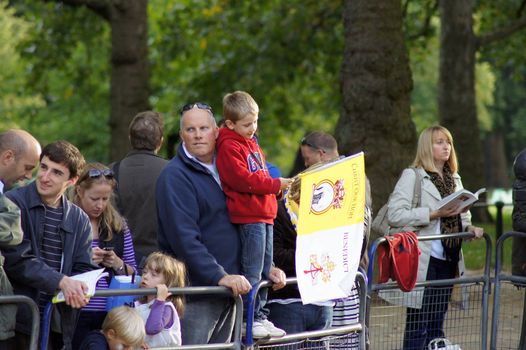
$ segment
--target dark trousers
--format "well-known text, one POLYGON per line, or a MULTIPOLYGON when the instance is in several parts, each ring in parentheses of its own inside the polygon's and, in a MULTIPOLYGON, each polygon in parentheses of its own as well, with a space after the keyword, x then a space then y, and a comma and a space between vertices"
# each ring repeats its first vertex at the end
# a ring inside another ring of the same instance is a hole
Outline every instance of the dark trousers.
POLYGON ((16 342, 14 337, 4 340, 0 340, 0 350, 15 350, 17 349, 16 342))
MULTIPOLYGON (((4 341, 0 341, 0 350, 15 350, 30 349, 30 336, 26 334, 22 333, 16 332, 15 336, 11 338, 4 341)), ((50 332, 49 336, 48 347, 49 350, 60 350, 63 346, 62 335, 54 332, 50 332)), ((38 347, 40 350, 40 339, 38 339, 38 347)))
POLYGON ((73 349, 79 349, 82 341, 86 338, 87 334, 93 330, 99 330, 102 328, 102 324, 107 314, 107 311, 89 311, 81 310, 80 314, 73 338, 72 345, 73 349))
MULTIPOLYGON (((451 297, 453 286, 441 286, 437 287, 426 287, 424 291, 422 305, 422 309, 407 308, 403 350, 422 350, 427 349, 428 343, 433 339, 439 337, 444 337, 443 325, 449 302, 451 297)), ((450 279, 455 277, 458 263, 441 260, 431 257, 428 268, 426 279, 429 281, 433 280, 450 279)))

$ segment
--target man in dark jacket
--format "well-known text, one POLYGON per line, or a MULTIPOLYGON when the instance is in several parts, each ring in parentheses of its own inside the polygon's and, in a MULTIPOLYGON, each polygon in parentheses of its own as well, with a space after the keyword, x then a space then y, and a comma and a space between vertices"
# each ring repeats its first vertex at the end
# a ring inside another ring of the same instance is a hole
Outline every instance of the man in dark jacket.
MULTIPOLYGON (((36 139, 26 131, 20 130, 9 130, 4 132, 0 133, 0 249, 6 248, 17 245, 22 241, 23 235, 20 218, 20 209, 4 195, 4 191, 10 188, 17 182, 24 179, 30 179, 32 175, 32 171, 38 163, 41 150, 40 145, 36 139)), ((10 340, 14 335, 17 306, 10 304, 2 304, 0 307, 0 350, 8 349, 13 347, 10 340)), ((12 286, 5 273, 3 266, 4 258, 0 250, 0 297, 13 294, 12 286)))
MULTIPOLYGON (((183 261, 187 267, 191 286, 224 286, 232 289, 233 295, 246 294, 251 289, 251 285, 244 276, 240 276, 240 238, 234 225, 230 223, 225 198, 215 166, 215 146, 218 130, 210 107, 200 102, 183 106, 181 120, 180 135, 183 142, 179 147, 177 154, 162 171, 157 183, 156 193, 159 229, 158 239, 160 249, 183 261)), ((181 321, 182 345, 193 344, 222 343, 229 341, 234 323, 233 299, 214 296, 213 298, 194 298, 187 300, 185 316, 181 321)), ((270 278, 281 288, 284 284, 284 274, 280 269, 273 269, 270 278)))
MULTIPOLYGON (((336 139, 330 134, 321 131, 317 131, 311 133, 301 140, 301 153, 306 167, 309 167, 320 162, 330 161, 339 157, 338 146, 336 139)), ((357 289, 354 286, 348 298, 339 300, 335 304, 333 311, 333 317, 332 326, 336 327, 348 325, 358 322, 359 314, 359 297, 357 289)), ((366 176, 366 190, 364 220, 364 231, 361 255, 360 267, 367 271, 368 264, 367 253, 367 248, 370 231, 371 213, 372 203, 370 185, 369 181, 366 176)), ((355 333, 347 344, 339 344, 338 340, 331 342, 331 348, 359 349, 359 336, 355 333)))
POLYGON ((157 155, 163 143, 163 121, 160 113, 149 111, 138 113, 129 125, 129 138, 132 149, 123 159, 112 166, 118 183, 116 190, 117 194, 117 203, 121 214, 126 218, 132 234, 137 265, 142 268, 141 263, 149 254, 157 250, 157 224, 155 190, 155 186, 158 176, 168 161, 157 155))
MULTIPOLYGON (((513 168, 515 176, 515 180, 513 184, 513 199, 512 226, 514 231, 522 232, 526 232, 526 149, 523 149, 515 158, 513 168)), ((514 236, 512 240, 512 274, 518 276, 526 276, 526 238, 517 236, 514 236)), ((526 317, 522 317, 521 332, 518 349, 526 349, 526 317)), ((526 315, 526 293, 524 293, 523 314, 526 315)))
MULTIPOLYGON (((79 208, 71 204, 64 195, 67 188, 75 183, 84 164, 84 158, 75 146, 65 141, 58 141, 45 146, 40 157, 40 163, 35 181, 29 185, 6 193, 7 197, 11 199, 21 210, 24 237, 21 244, 4 250, 6 272, 13 285, 14 293, 28 296, 38 303, 41 313, 45 306, 58 291, 64 292, 67 305, 58 304, 61 321, 51 334, 50 339, 53 348, 60 348, 62 341, 67 349, 71 348, 71 338, 76 322, 76 316, 72 308, 81 308, 87 304, 84 294, 87 290, 87 285, 68 276, 92 269, 91 260, 91 227, 87 215, 79 208)), ((29 308, 20 305, 17 317, 16 336, 17 348, 26 349, 31 322, 29 308)))
MULTIPOLYGON (((313 304, 303 304, 300 295, 299 290, 297 285, 289 285, 278 291, 272 291, 267 306, 270 311, 269 318, 276 326, 285 330, 288 334, 292 334, 307 331, 314 331, 328 328, 332 324, 333 310, 333 302, 324 302, 313 304)), ((274 222, 274 235, 273 239, 274 245, 274 262, 276 266, 284 270, 288 277, 296 277, 296 268, 295 259, 297 234, 288 214, 284 202, 280 200, 278 203, 278 209, 277 216, 274 222)))

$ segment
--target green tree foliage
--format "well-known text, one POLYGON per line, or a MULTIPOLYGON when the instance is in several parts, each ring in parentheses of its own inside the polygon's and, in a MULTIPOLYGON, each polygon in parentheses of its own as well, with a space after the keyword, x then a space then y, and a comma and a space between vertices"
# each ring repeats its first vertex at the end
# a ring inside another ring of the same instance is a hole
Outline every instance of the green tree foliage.
MULTIPOLYGON (((438 37, 440 30, 440 23, 437 11, 437 0, 416 1, 406 0, 404 4, 405 15, 404 26, 406 37, 406 42, 409 48, 414 85, 412 93, 412 116, 419 132, 428 126, 438 122, 437 97, 438 65, 439 46, 438 37)), ((476 69, 477 113, 481 129, 486 132, 492 128, 493 121, 492 107, 494 99, 495 77, 493 68, 482 57, 477 64, 476 69)))
MULTIPOLYGON (((497 79, 495 95, 495 102, 493 106, 492 113, 495 117, 494 122, 494 128, 503 131, 505 138, 505 147, 508 164, 511 165, 516 155, 526 147, 526 106, 524 102, 524 97, 526 94, 526 80, 516 78, 517 75, 526 74, 526 67, 521 67, 510 66, 508 67, 502 67, 497 73, 497 79)), ((508 172, 511 173, 511 166, 508 172)))
MULTIPOLYGON (((199 100, 208 101, 220 117, 222 95, 237 89, 247 90, 257 99, 261 110, 260 123, 261 141, 271 160, 277 163, 285 171, 291 162, 299 140, 307 130, 320 129, 332 131, 340 111, 339 76, 343 43, 341 17, 341 0, 325 4, 310 0, 250 2, 228 0, 204 2, 195 1, 151 0, 149 5, 151 86, 152 90, 150 101, 153 108, 165 114, 168 120, 168 131, 175 134, 178 130, 178 110, 185 102, 199 100)), ((44 108, 35 109, 31 129, 45 141, 59 137, 68 139, 77 144, 90 159, 106 160, 108 137, 108 77, 109 28, 92 12, 82 7, 72 8, 56 2, 45 3, 39 0, 15 2, 16 10, 35 25, 32 34, 21 46, 30 68, 28 82, 29 90, 44 96, 44 108)))
POLYGON ((2 62, 2 69, 0 69, 0 111, 1 118, 0 121, 0 128, 4 129, 12 127, 22 127, 26 126, 21 121, 19 117, 23 115, 30 117, 33 110, 42 107, 44 103, 40 95, 36 94, 31 94, 26 90, 24 78, 26 71, 26 67, 21 61, 20 52, 16 49, 18 44, 27 37, 29 32, 33 29, 31 24, 22 18, 16 16, 14 9, 7 7, 7 1, 0 0, 0 41, 2 44, 0 47, 0 62, 2 62))
POLYGON ((27 73, 19 75, 26 78, 25 94, 41 96, 42 103, 32 106, 28 113, 17 113, 19 125, 31 131, 44 144, 59 139, 66 139, 77 145, 87 159, 93 160, 106 161, 109 136, 108 119, 109 112, 108 93, 109 85, 108 74, 108 58, 109 41, 108 28, 94 15, 84 8, 74 9, 54 3, 46 3, 39 1, 15 2, 14 7, 23 17, 27 21, 32 24, 32 28, 19 44, 18 48, 21 55, 21 64, 25 64, 27 73))
MULTIPOLYGON (((496 86, 492 111, 491 129, 500 132, 504 137, 505 154, 509 165, 511 165, 517 153, 524 149, 526 136, 526 109, 524 105, 524 97, 526 93, 526 58, 524 54, 524 42, 526 42, 526 30, 522 29, 503 41, 496 41, 488 45, 483 46, 480 52, 480 59, 490 65, 496 77, 496 86)), ((482 16, 477 17, 479 30, 491 31, 498 27, 509 27, 513 22, 517 22, 526 17, 525 1, 492 1, 486 0, 479 2, 478 11, 482 16)))
MULTIPOLYGON (((261 108, 260 124, 261 142, 271 160, 279 165, 285 173, 292 162, 298 142, 306 131, 317 129, 333 132, 341 110, 340 71, 343 52, 342 1, 317 2, 313 0, 265 1, 213 0, 205 2, 194 0, 149 0, 149 59, 151 71, 151 107, 165 114, 170 134, 177 133, 179 121, 178 109, 187 101, 202 100, 211 103, 217 115, 221 115, 221 98, 225 93, 241 88, 254 95, 261 108)), ((0 107, 3 116, 2 123, 27 128, 39 137, 43 143, 59 138, 65 138, 77 144, 90 160, 108 161, 109 129, 110 29, 106 22, 85 7, 67 7, 55 1, 29 0, 11 0, 11 17, 17 27, 13 30, 5 23, 0 30, 4 44, 0 54, 5 68, 0 73, 2 79, 0 107)), ((403 0, 404 28, 413 71, 412 116, 418 131, 437 120, 436 93, 439 24, 436 16, 437 0, 403 0)), ((489 113, 480 112, 490 103, 493 68, 506 63, 512 68, 523 64, 518 49, 522 43, 519 36, 513 36, 511 46, 487 46, 479 58, 492 66, 482 68, 484 77, 478 71, 477 94, 488 99, 479 104, 479 120, 484 129, 496 127, 486 119, 502 109, 503 101, 496 100, 496 108, 489 113)), ((516 12, 519 1, 495 1, 477 1, 477 30, 494 27, 516 12)), ((524 126, 513 118, 515 128, 512 133, 517 148, 524 126)), ((499 81, 522 75, 513 68, 511 74, 498 73, 499 81)))
MULTIPOLYGON (((412 93, 412 104, 411 108, 413 121, 415 122, 418 132, 431 125, 438 123, 437 98, 438 62, 439 47, 437 37, 429 37, 425 48, 421 47, 410 47, 411 68, 413 76, 414 86, 412 93)), ((491 66, 486 62, 478 62, 476 68, 477 117, 482 131, 487 132, 492 129, 494 115, 493 111, 494 95, 496 80, 495 74, 491 66)))
MULTIPOLYGON (((152 103, 156 109, 166 112, 175 111, 187 101, 203 100, 211 104, 218 115, 222 115, 221 102, 223 94, 236 90, 245 90, 252 94, 260 106, 260 126, 261 142, 272 161, 277 162, 285 172, 290 164, 300 139, 307 130, 320 129, 332 131, 340 110, 339 73, 343 47, 341 16, 341 1, 326 2, 293 0, 285 2, 279 1, 252 2, 228 0, 204 2, 194 1, 161 1, 152 0, 150 4, 152 81, 152 103)), ((178 115, 173 113, 173 131, 178 129, 178 115)))

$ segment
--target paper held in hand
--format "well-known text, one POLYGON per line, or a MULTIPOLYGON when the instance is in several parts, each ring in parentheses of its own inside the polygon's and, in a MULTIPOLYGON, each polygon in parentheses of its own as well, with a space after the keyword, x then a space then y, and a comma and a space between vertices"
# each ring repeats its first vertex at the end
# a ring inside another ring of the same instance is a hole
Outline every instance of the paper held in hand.
POLYGON ((472 204, 478 200, 480 194, 486 191, 486 188, 482 188, 477 191, 473 193, 465 189, 455 192, 442 199, 438 204, 438 209, 448 208, 447 209, 453 208, 458 206, 459 209, 462 209, 472 204))
MULTIPOLYGON (((86 283, 88 287, 88 291, 85 295, 86 297, 90 297, 94 295, 96 287, 97 282, 100 278, 108 276, 108 272, 104 272, 104 268, 94 270, 80 274, 76 275, 70 277, 75 280, 81 281, 86 283)), ((52 298, 52 303, 59 303, 65 301, 65 296, 61 290, 57 295, 52 298)))

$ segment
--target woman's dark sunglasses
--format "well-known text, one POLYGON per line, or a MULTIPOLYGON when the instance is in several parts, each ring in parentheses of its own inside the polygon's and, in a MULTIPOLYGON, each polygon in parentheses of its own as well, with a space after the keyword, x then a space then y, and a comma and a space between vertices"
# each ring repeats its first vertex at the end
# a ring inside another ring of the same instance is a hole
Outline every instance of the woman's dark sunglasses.
POLYGON ((181 115, 185 112, 192 109, 196 108, 206 110, 213 114, 212 109, 208 104, 200 102, 195 102, 193 103, 189 103, 183 106, 180 113, 181 115))
POLYGON ((114 178, 114 174, 112 170, 110 169, 105 169, 101 170, 99 169, 90 169, 88 173, 88 176, 91 178, 98 178, 102 176, 103 176, 107 179, 112 179, 114 178))
POLYGON ((307 138, 302 138, 301 143, 302 146, 307 146, 312 148, 313 149, 322 151, 324 153, 326 152, 323 148, 316 146, 310 142, 305 139, 307 138))

